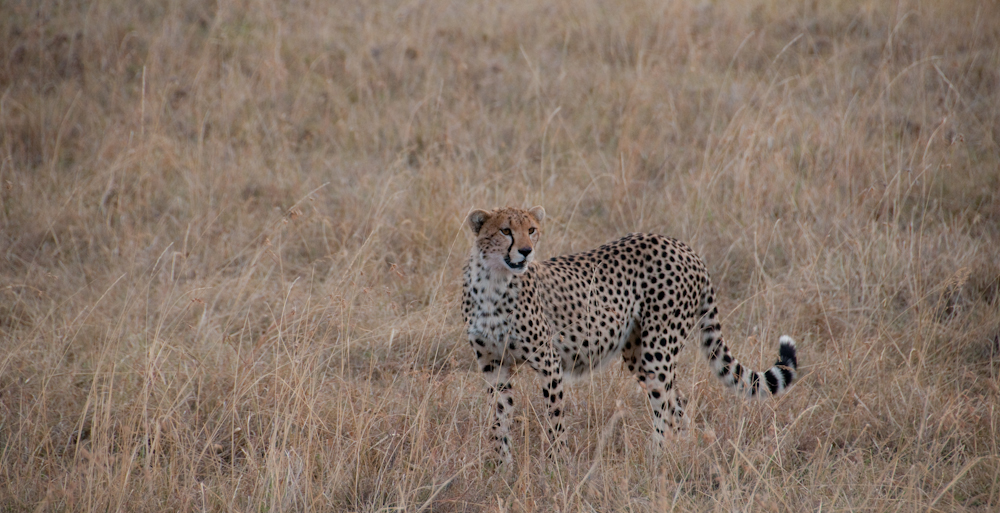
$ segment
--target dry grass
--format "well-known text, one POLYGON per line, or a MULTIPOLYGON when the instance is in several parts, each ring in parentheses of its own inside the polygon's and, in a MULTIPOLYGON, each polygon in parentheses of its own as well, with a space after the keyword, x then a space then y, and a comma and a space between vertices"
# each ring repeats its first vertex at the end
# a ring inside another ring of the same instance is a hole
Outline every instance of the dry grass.
POLYGON ((26 1, 0 1, 0 485, 0 510, 469 511, 955 511, 995 511, 1000 505, 1000 250, 1000 3, 983 2, 846 0, 455 2, 26 1), (464 341, 458 308, 459 270, 470 246, 461 224, 469 208, 544 204, 550 217, 541 250, 546 256, 587 248, 632 231, 660 232, 688 241, 705 257, 723 297, 724 329, 737 354, 754 365, 771 360, 781 332, 798 338, 803 379, 780 400, 748 403, 727 395, 689 350, 681 370, 696 429, 659 456, 649 449, 648 408, 636 385, 617 368, 570 389, 570 458, 552 465, 542 456, 535 377, 520 373, 515 468, 499 472, 485 463, 486 390, 464 341))

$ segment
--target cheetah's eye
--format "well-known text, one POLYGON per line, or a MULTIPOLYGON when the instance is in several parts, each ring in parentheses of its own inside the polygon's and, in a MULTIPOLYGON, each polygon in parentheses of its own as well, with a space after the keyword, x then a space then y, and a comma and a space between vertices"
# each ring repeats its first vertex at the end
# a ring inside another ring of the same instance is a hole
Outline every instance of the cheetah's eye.
POLYGON ((536 228, 532 227, 530 227, 528 231, 529 235, 532 234, 534 234, 536 232, 536 228))
POLYGON ((510 236, 511 235, 511 231, 509 229, 505 228, 503 228, 502 230, 501 228, 501 233, 506 236, 510 236))

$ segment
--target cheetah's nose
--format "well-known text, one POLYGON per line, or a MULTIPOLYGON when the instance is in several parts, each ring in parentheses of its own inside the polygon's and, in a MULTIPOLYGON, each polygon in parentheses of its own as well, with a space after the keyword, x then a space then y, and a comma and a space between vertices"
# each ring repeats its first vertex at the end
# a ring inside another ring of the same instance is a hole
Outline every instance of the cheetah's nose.
POLYGON ((532 248, 528 247, 524 247, 526 248, 519 248, 518 251, 522 256, 526 257, 532 252, 532 248))

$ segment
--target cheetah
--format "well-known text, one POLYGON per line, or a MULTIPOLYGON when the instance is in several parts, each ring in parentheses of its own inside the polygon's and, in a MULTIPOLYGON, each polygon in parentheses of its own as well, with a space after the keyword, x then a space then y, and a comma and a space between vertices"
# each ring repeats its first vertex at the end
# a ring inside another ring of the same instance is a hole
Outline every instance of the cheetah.
POLYGON ((549 445, 556 451, 565 444, 563 421, 563 378, 584 376, 620 355, 629 371, 636 375, 652 406, 655 441, 662 446, 667 428, 678 431, 685 426, 685 400, 673 381, 678 352, 697 323, 701 336, 701 349, 715 375, 728 387, 747 397, 784 392, 796 378, 797 360, 794 340, 786 335, 779 338, 779 358, 770 369, 758 373, 737 362, 722 339, 715 296, 704 262, 685 243, 664 236, 634 233, 589 251, 535 262, 535 251, 546 212, 538 205, 532 209, 504 208, 491 211, 473 210, 465 222, 476 239, 464 272, 463 306, 467 337, 496 402, 491 430, 494 448, 501 463, 510 461, 510 422, 513 407, 511 369, 523 362, 542 375, 549 445))

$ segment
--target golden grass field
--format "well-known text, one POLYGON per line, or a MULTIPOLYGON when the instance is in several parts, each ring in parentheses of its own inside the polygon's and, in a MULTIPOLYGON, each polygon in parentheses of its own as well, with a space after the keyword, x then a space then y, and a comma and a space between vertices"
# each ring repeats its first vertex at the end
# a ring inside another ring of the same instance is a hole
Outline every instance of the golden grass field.
POLYGON ((638 0, 310 2, 159 0, 53 1, 0 1, 0 511, 636 511, 997 511, 1000 507, 1000 2, 942 0, 638 0), (739 358, 758 369, 773 362, 780 333, 797 338, 801 380, 776 400, 746 401, 725 392, 695 349, 683 353, 678 380, 688 398, 693 427, 659 453, 650 446, 649 402, 619 364, 568 389, 568 456, 545 458, 539 385, 528 368, 517 375, 514 466, 497 469, 488 460, 489 397, 462 331, 459 276, 472 242, 462 223, 471 208, 538 205, 547 209, 541 257, 587 249, 633 231, 660 232, 686 241, 705 258, 719 292, 724 333, 739 358))

